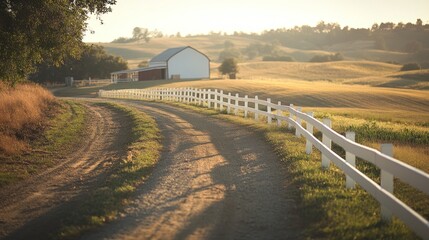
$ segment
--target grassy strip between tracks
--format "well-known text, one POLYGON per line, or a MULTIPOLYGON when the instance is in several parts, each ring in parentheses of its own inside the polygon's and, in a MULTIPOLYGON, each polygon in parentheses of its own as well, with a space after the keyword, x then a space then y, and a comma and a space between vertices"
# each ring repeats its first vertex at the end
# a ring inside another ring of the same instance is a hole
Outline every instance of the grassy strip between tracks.
POLYGON ((136 109, 116 104, 106 103, 97 103, 103 106, 122 112, 128 116, 132 122, 132 139, 128 149, 128 155, 113 167, 105 183, 92 192, 88 198, 76 209, 71 216, 64 220, 63 226, 57 234, 52 237, 56 239, 68 239, 75 238, 83 233, 100 226, 121 216, 125 206, 130 203, 130 198, 137 188, 150 174, 155 164, 159 158, 160 151, 162 146, 159 130, 154 119, 146 114, 136 110, 136 109))
MULTIPOLYGON (((329 170, 322 170, 320 152, 316 150, 310 155, 305 154, 305 138, 296 138, 294 132, 284 127, 267 126, 267 124, 255 121, 250 118, 246 119, 210 109, 178 103, 168 103, 170 104, 222 119, 249 127, 263 134, 266 139, 272 146, 283 162, 288 168, 295 186, 300 190, 296 199, 303 229, 303 239, 414 239, 418 238, 406 225, 396 218, 390 223, 382 221, 380 215, 380 206, 377 201, 358 185, 357 189, 351 190, 345 188, 345 176, 343 172, 332 164, 329 170)), ((413 190, 401 183, 394 194, 404 201, 426 217, 429 210, 427 197, 413 190)), ((370 165, 358 160, 358 168, 363 171, 376 181, 379 176, 379 171, 370 165)), ((395 180, 395 189, 398 184, 395 180)))

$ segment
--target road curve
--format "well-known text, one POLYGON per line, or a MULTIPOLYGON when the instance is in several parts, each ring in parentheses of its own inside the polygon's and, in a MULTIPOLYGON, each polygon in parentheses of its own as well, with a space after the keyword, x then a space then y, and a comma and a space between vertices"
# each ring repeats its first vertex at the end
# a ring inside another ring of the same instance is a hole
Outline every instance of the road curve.
POLYGON ((119 101, 132 106, 155 117, 162 133, 164 148, 159 162, 152 174, 138 192, 136 199, 126 211, 126 216, 82 238, 84 239, 295 239, 299 238, 299 221, 295 206, 294 189, 290 184, 285 167, 260 135, 241 126, 165 104, 136 101, 119 101))
POLYGON ((61 226, 63 220, 75 210, 84 199, 88 197, 89 193, 105 182, 114 162, 120 161, 126 154, 130 140, 131 126, 130 119, 120 112, 111 109, 82 102, 88 109, 88 122, 85 130, 86 136, 71 155, 62 159, 58 159, 56 165, 36 175, 11 186, 0 189, 0 239, 51 239, 61 226))

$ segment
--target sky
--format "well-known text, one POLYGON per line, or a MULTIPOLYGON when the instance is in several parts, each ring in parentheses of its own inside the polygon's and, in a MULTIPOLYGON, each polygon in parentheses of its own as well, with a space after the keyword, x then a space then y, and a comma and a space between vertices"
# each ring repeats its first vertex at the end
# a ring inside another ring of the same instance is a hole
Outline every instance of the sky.
POLYGON ((171 35, 180 32, 182 36, 189 34, 206 34, 211 31, 232 33, 236 31, 260 33, 265 30, 281 28, 291 28, 304 25, 316 26, 318 22, 335 23, 352 28, 370 28, 373 23, 388 22, 410 22, 415 23, 418 18, 422 19, 424 24, 429 24, 429 0, 214 0, 210 1, 202 0, 117 0, 117 4, 112 7, 112 12, 102 15, 103 24, 93 15, 88 22, 88 30, 83 38, 84 42, 109 42, 119 37, 131 37, 133 28, 138 27, 147 28, 151 30, 157 29, 165 34, 171 35))

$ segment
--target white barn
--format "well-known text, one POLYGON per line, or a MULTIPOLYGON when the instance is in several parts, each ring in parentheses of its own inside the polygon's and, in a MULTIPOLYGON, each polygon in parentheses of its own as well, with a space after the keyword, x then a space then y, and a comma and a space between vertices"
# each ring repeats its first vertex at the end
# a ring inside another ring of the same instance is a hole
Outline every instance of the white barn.
POLYGON ((170 48, 151 59, 148 67, 121 71, 111 73, 112 80, 113 82, 122 81, 142 81, 147 80, 170 79, 199 79, 210 78, 210 59, 204 54, 189 46, 184 47, 170 48))

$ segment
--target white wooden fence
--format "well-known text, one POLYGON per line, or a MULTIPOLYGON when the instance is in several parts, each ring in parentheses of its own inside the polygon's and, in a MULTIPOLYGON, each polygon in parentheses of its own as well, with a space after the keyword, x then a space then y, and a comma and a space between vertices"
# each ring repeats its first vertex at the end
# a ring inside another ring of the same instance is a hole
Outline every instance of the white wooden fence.
POLYGON ((141 99, 154 100, 173 101, 200 105, 237 115, 239 111, 247 118, 251 112, 256 120, 260 120, 260 116, 264 116, 264 121, 271 125, 275 119, 279 126, 285 121, 289 128, 295 128, 295 133, 298 137, 302 136, 306 138, 306 151, 308 155, 312 152, 313 146, 322 153, 322 167, 328 169, 331 161, 346 174, 346 188, 355 188, 355 182, 372 195, 381 205, 381 214, 383 219, 390 220, 393 214, 403 221, 423 239, 429 239, 429 221, 394 196, 393 189, 394 177, 429 195, 429 174, 402 162, 392 157, 393 149, 391 144, 382 144, 381 152, 354 142, 355 133, 349 131, 344 136, 331 129, 331 121, 325 118, 322 122, 314 118, 312 113, 305 113, 298 107, 282 105, 281 102, 273 103, 270 98, 261 101, 257 96, 250 98, 246 94, 243 98, 237 94, 233 95, 224 93, 215 89, 175 88, 160 88, 156 89, 130 89, 106 91, 100 90, 99 96, 107 98, 141 99), (365 160, 381 169, 381 181, 380 185, 358 170, 355 166, 355 157, 365 160), (331 149, 331 142, 334 142, 345 150, 346 154, 345 160, 331 149), (322 141, 316 138, 313 134, 314 127, 322 133, 322 141), (304 121, 307 128, 302 127, 304 121))

